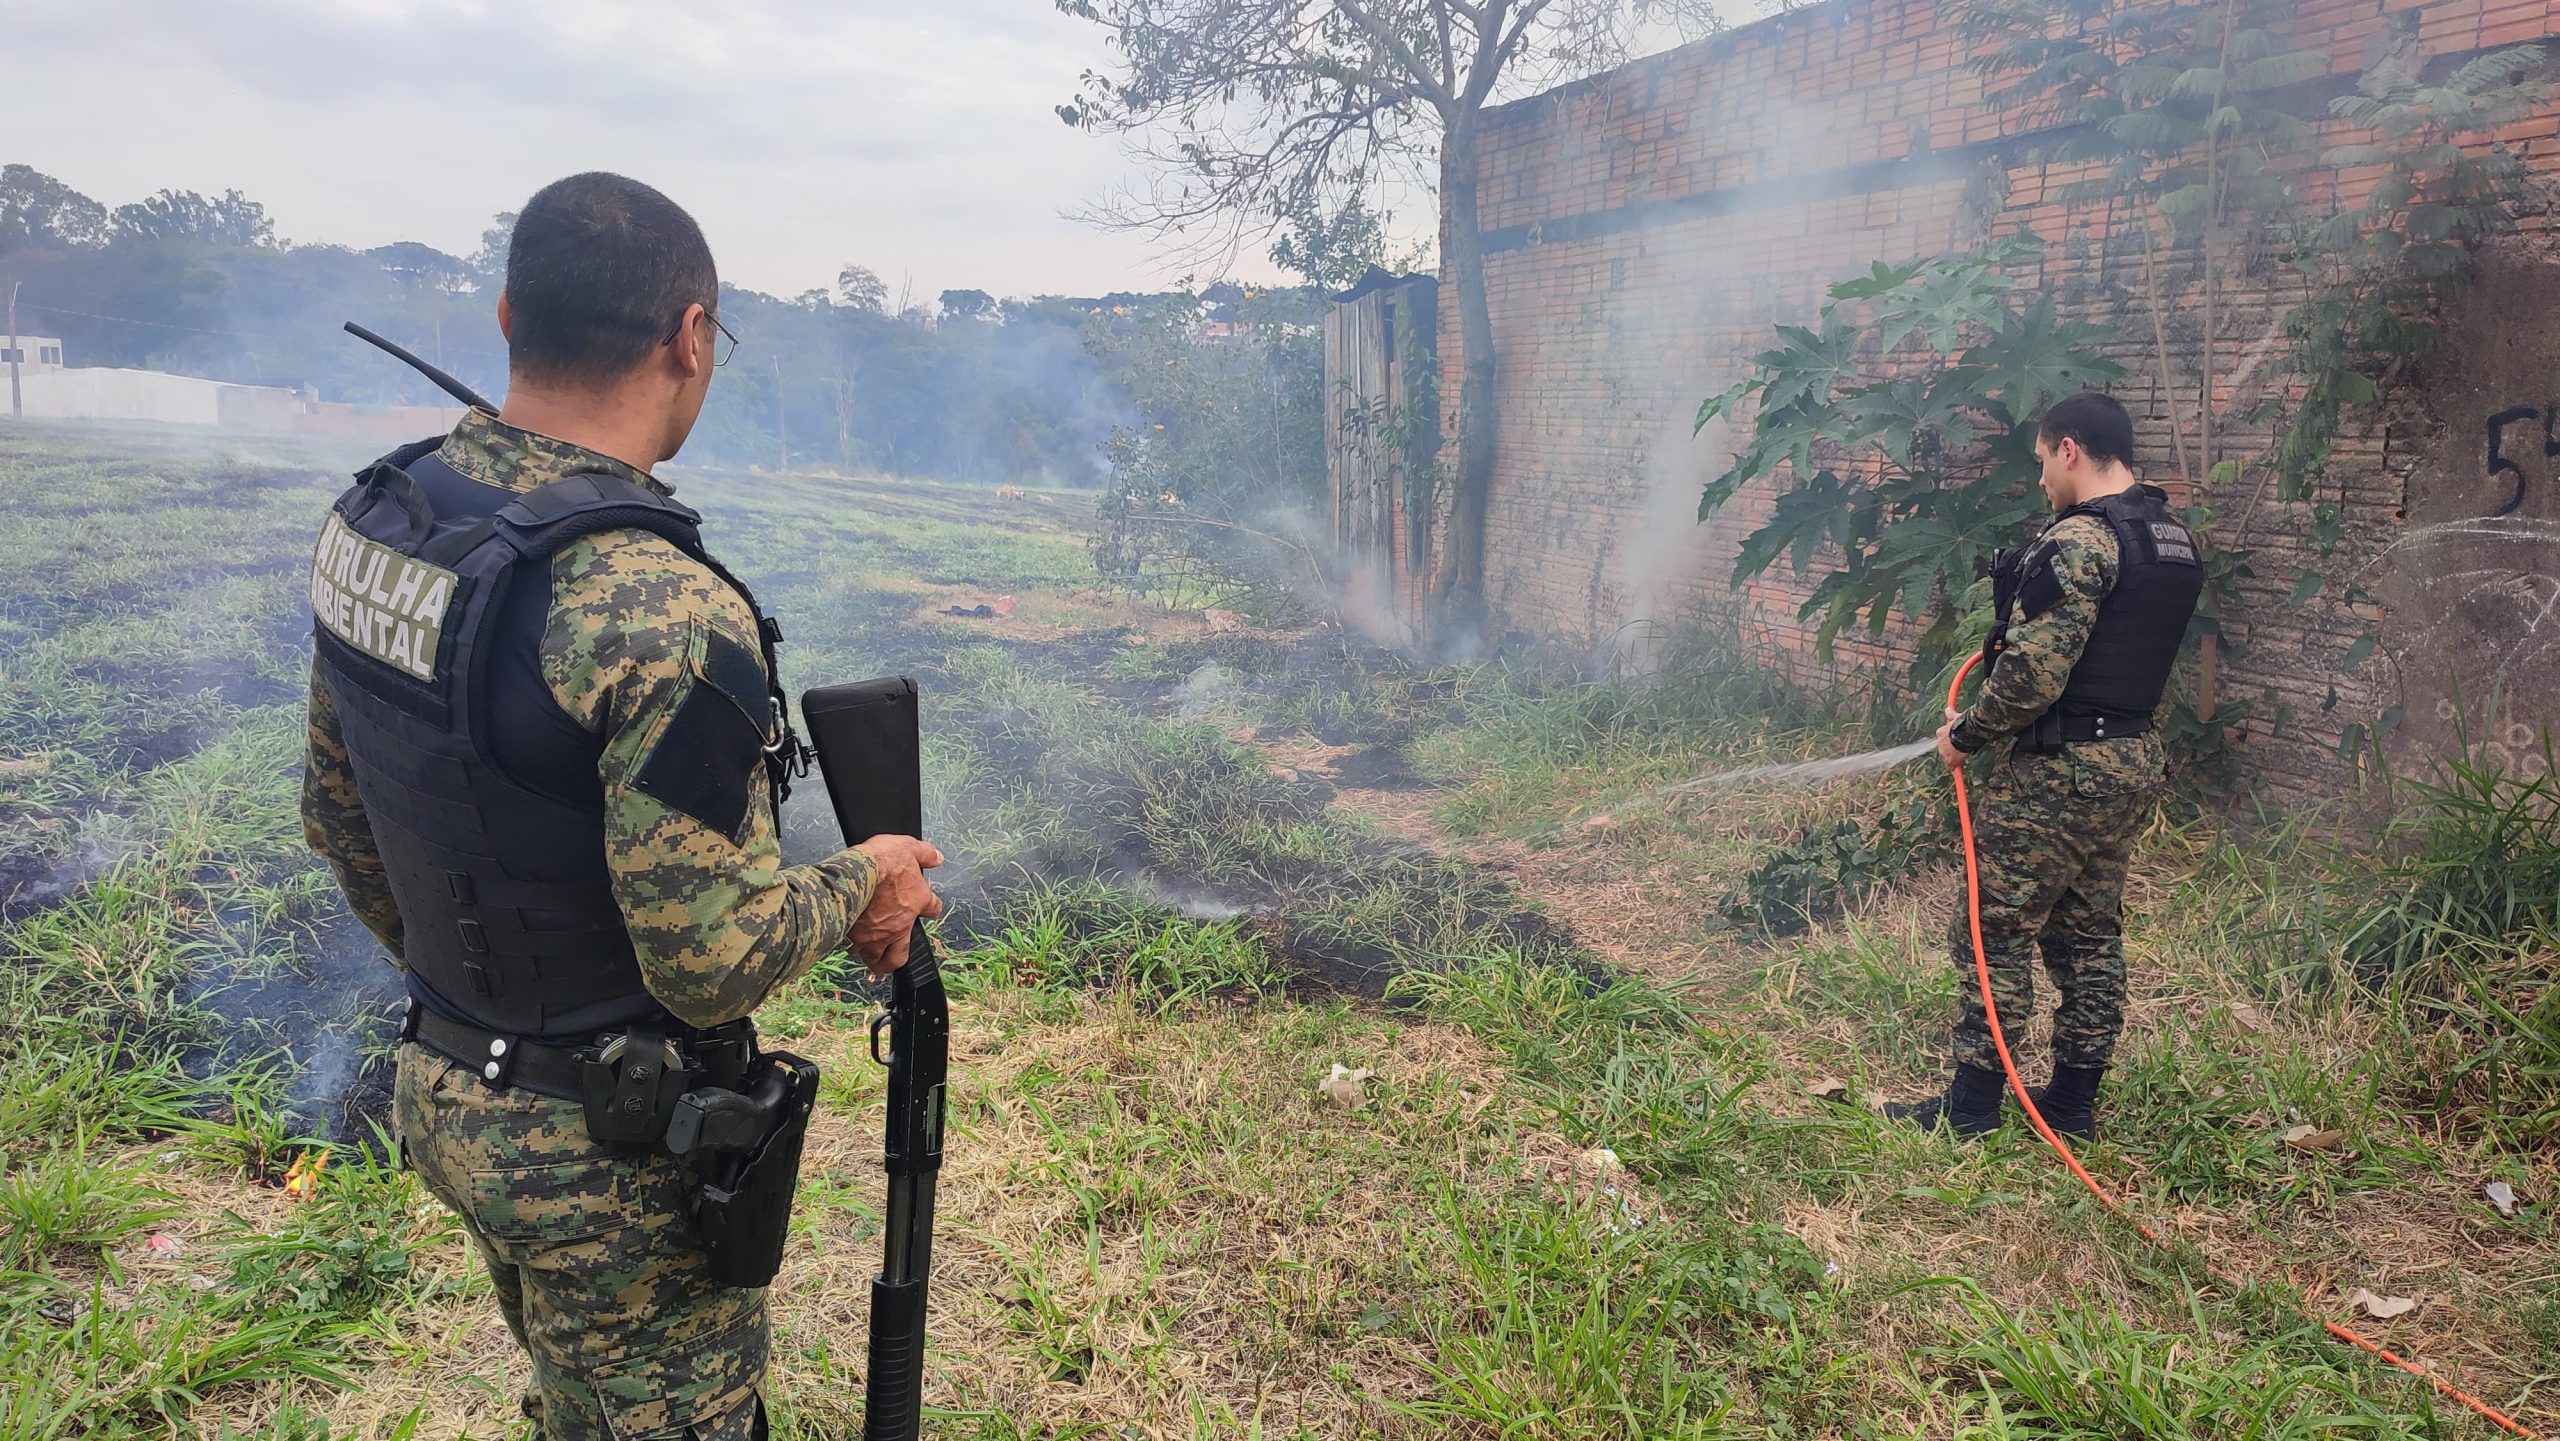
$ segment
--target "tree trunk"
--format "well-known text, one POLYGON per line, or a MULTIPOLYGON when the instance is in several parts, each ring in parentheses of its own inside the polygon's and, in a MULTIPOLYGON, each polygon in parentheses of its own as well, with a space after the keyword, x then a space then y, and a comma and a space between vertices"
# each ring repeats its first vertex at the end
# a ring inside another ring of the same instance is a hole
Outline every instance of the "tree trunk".
POLYGON ((1444 220, 1443 251, 1458 298, 1461 369, 1458 411, 1458 457, 1449 518, 1432 599, 1430 623, 1435 645, 1442 653, 1470 651, 1481 643, 1486 620, 1484 586, 1486 517, 1495 459, 1495 361, 1479 228, 1476 141, 1472 114, 1448 125, 1441 150, 1441 190, 1444 220))
POLYGON ((840 467, 849 474, 856 470, 853 446, 853 409, 855 381, 851 374, 840 374, 836 379, 837 413, 840 467))

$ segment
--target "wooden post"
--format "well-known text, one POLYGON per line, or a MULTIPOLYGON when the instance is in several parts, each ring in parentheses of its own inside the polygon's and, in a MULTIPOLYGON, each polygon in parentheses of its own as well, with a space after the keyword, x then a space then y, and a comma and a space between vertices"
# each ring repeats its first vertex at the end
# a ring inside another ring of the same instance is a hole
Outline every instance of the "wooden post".
POLYGON ((1328 308, 1324 320, 1323 400, 1330 509, 1330 536, 1337 553, 1342 544, 1343 506, 1342 419, 1339 392, 1341 377, 1340 354, 1341 350, 1342 306, 1335 304, 1328 308))

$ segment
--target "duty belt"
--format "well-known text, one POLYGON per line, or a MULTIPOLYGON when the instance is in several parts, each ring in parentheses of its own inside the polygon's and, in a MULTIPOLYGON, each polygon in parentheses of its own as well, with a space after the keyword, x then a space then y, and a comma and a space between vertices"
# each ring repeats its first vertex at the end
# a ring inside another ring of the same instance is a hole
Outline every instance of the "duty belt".
POLYGON ((2014 743, 2017 749, 2040 754, 2057 752, 2066 745, 2135 737, 2153 729, 2153 717, 2095 716, 2064 718, 2049 710, 2018 734, 2014 743))
MULTIPOLYGON (((556 1100, 585 1101, 589 1064, 599 1053, 611 1053, 625 1038, 601 1034, 590 1049, 531 1041, 447 1018, 412 1000, 402 1034, 464 1068, 494 1088, 518 1087, 556 1100)), ((683 1070, 713 1085, 734 1086, 755 1054, 755 1034, 751 1023, 743 1020, 705 1031, 686 1031, 669 1037, 683 1070)))

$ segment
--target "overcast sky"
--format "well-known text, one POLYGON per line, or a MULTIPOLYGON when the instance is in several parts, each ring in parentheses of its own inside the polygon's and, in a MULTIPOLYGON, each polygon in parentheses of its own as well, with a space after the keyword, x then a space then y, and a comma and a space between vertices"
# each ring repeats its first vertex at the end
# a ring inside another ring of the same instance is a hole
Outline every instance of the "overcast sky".
POLYGON ((831 285, 841 264, 858 261, 928 300, 944 288, 977 287, 1000 294, 1095 293, 1176 279, 1144 242, 1060 217, 1133 177, 1112 139, 1069 130, 1054 115, 1084 69, 1107 61, 1098 26, 1059 15, 1047 0, 223 0, 8 0, 0 5, 0 44, 11 102, 0 161, 30 163, 113 207, 165 186, 215 193, 235 187, 266 204, 284 238, 365 247, 405 238, 468 254, 495 212, 512 209, 543 182, 583 168, 619 170, 664 189, 702 221, 729 281, 777 294, 831 285))
MULTIPOLYGON (((664 189, 703 223, 728 281, 779 295, 830 285, 843 263, 861 263, 922 300, 962 286, 1007 295, 1155 288, 1183 277, 1181 259, 1064 216, 1141 179, 1112 138, 1070 130, 1055 117, 1085 70, 1108 64, 1100 26, 1058 14, 1052 0, 78 0, 0 0, 0 64, 12 105, 0 138, 0 162, 25 162, 114 207, 168 186, 216 194, 234 187, 266 205, 284 239, 365 247, 409 239, 467 255, 490 220, 551 179, 586 168, 618 170, 664 189)), ((1395 195, 1396 231, 1406 240, 1436 229, 1428 196, 1395 195)), ((1244 279, 1271 272, 1258 250, 1235 267, 1244 279)), ((1734 0, 1721 7, 1738 22, 1758 7, 1734 0)))

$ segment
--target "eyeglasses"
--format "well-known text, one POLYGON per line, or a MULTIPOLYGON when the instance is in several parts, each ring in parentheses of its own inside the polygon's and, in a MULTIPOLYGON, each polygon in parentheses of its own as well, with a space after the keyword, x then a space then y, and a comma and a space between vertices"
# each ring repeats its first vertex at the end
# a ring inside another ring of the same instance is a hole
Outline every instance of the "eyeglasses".
MULTIPOLYGON (((725 366, 734 355, 739 343, 737 338, 715 314, 706 309, 703 316, 715 326, 719 336, 714 343, 714 357, 712 363, 714 367, 725 366)), ((684 321, 680 315, 661 342, 662 346, 672 344, 682 332, 684 321)))

